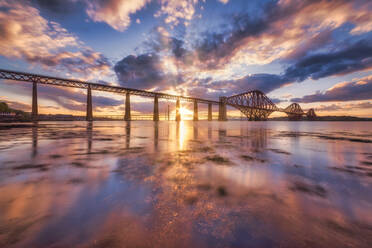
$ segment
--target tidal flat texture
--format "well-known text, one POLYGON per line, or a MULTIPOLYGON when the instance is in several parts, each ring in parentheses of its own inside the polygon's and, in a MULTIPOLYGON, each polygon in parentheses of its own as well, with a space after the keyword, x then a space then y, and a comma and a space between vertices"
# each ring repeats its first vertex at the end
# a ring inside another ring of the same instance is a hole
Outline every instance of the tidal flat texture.
POLYGON ((372 125, 368 122, 246 122, 240 121, 218 122, 198 121, 166 122, 136 121, 130 122, 41 122, 37 124, 0 124, 0 247, 225 247, 371 247, 372 241, 372 125))

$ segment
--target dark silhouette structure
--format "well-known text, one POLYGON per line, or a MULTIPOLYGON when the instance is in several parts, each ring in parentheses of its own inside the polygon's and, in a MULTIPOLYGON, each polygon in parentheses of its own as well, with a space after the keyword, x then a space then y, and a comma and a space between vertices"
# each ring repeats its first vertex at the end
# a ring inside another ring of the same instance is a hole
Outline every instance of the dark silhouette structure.
POLYGON ((226 103, 240 110, 242 113, 246 115, 249 120, 263 120, 267 119, 270 114, 275 111, 281 111, 276 106, 265 94, 257 90, 253 90, 226 98, 225 97, 226 103))
POLYGON ((290 120, 299 120, 302 116, 304 113, 304 111, 303 111, 298 103, 292 103, 292 104, 288 106, 288 107, 284 109, 284 112, 287 113, 288 116, 290 120))
POLYGON ((102 91, 125 94, 125 110, 124 121, 131 121, 130 95, 134 95, 154 98, 154 102, 153 121, 159 121, 159 109, 158 102, 159 98, 176 100, 176 114, 175 121, 181 121, 180 105, 180 101, 194 102, 194 111, 193 120, 198 122, 198 103, 208 104, 208 121, 212 121, 212 105, 219 105, 219 110, 218 121, 227 121, 227 105, 237 108, 250 120, 258 121, 267 119, 270 114, 275 111, 283 112, 287 114, 290 120, 299 120, 303 116, 307 116, 309 120, 314 120, 316 116, 314 109, 309 109, 306 114, 296 102, 284 109, 278 108, 265 94, 258 90, 254 90, 228 97, 220 97, 218 101, 209 100, 200 98, 189 97, 173 95, 159 92, 154 92, 136 89, 93 83, 76 80, 53 77, 35 74, 20 72, 5 70, 0 69, 0 79, 31 82, 33 83, 32 106, 32 119, 37 121, 38 115, 37 92, 37 84, 43 84, 68 87, 87 89, 87 98, 86 121, 93 121, 92 94, 92 90, 102 91))

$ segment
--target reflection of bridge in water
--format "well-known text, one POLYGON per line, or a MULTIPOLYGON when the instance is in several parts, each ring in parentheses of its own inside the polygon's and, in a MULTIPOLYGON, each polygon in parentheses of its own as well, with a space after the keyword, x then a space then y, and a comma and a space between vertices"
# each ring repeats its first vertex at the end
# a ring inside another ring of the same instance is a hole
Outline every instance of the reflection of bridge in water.
MULTIPOLYGON (((148 143, 146 148, 158 153, 159 149, 168 149, 168 146, 173 143, 179 150, 187 147, 189 143, 194 143, 199 140, 214 142, 221 142, 219 145, 229 143, 227 139, 236 139, 242 147, 245 146, 256 152, 267 148, 267 129, 261 127, 253 126, 243 128, 242 126, 238 133, 229 133, 225 123, 208 123, 204 125, 200 123, 189 124, 192 122, 155 122, 151 125, 148 125, 138 130, 138 124, 134 124, 128 121, 117 127, 124 128, 122 143, 118 145, 126 150, 138 148, 138 139, 142 140, 145 137, 153 141, 148 143)), ((38 151, 43 150, 39 141, 40 133, 43 134, 50 132, 54 132, 58 128, 60 136, 71 139, 86 139, 86 155, 95 154, 102 145, 101 140, 97 137, 106 133, 104 132, 109 130, 104 125, 96 124, 87 121, 85 125, 71 125, 70 128, 62 128, 65 126, 57 126, 53 124, 49 126, 36 124, 32 125, 31 132, 29 136, 31 140, 31 159, 35 159, 38 155, 43 155, 38 151), (72 129, 75 135, 70 137, 72 129)), ((77 143, 82 145, 82 142, 77 143)))
POLYGON ((302 118, 304 115, 313 120, 316 116, 314 109, 310 109, 305 113, 297 103, 293 103, 286 108, 279 108, 263 93, 257 90, 253 90, 229 97, 220 97, 219 101, 215 101, 206 99, 173 95, 159 92, 154 92, 129 88, 93 83, 76 80, 53 77, 14 71, 4 70, 0 70, 0 79, 30 82, 33 82, 32 107, 32 118, 37 121, 38 117, 37 90, 37 84, 41 84, 87 89, 87 101, 86 120, 93 121, 92 94, 93 90, 117 93, 126 95, 124 120, 128 121, 132 120, 131 111, 130 96, 133 95, 154 98, 154 107, 152 119, 155 121, 159 121, 159 98, 172 100, 176 100, 176 108, 175 121, 181 121, 180 105, 180 101, 194 102, 193 120, 196 121, 199 119, 198 114, 198 103, 203 103, 208 105, 208 121, 213 120, 212 105, 219 105, 218 121, 227 121, 227 106, 231 106, 239 110, 250 120, 266 120, 271 113, 275 111, 283 112, 287 114, 290 120, 296 120, 302 118))

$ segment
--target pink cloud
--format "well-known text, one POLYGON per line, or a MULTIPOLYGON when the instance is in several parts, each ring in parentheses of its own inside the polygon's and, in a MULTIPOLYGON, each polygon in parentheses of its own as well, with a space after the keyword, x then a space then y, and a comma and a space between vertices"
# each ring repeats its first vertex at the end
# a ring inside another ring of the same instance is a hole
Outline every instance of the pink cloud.
POLYGON ((144 7, 150 0, 112 0, 104 1, 94 0, 92 1, 86 1, 88 7, 86 11, 89 17, 96 22, 105 22, 113 28, 119 31, 125 31, 131 23, 130 15, 135 13, 144 7))
POLYGON ((329 89, 324 92, 318 92, 314 94, 305 96, 301 98, 296 98, 290 100, 296 102, 310 103, 311 102, 322 102, 343 101, 366 100, 372 100, 372 75, 362 78, 358 79, 348 82, 342 82, 335 85, 329 89))
POLYGON ((368 101, 369 102, 363 102, 347 104, 340 104, 322 105, 316 108, 316 111, 322 112, 335 111, 347 111, 359 109, 372 109, 372 102, 368 101))
POLYGON ((331 37, 330 32, 338 28, 347 23, 354 25, 350 32, 353 35, 369 32, 372 28, 372 17, 370 14, 372 7, 371 1, 348 1, 344 0, 336 1, 313 1, 283 0, 274 5, 269 3, 265 8, 263 16, 259 18, 254 18, 250 15, 246 14, 238 15, 234 16, 234 21, 232 30, 220 33, 212 33, 201 43, 197 54, 202 62, 198 65, 202 67, 212 68, 216 67, 223 68, 232 64, 267 64, 272 62, 277 59, 291 58, 304 55, 304 52, 318 48, 330 41, 331 37))
POLYGON ((20 2, 4 0, 0 2, 0 7, 7 11, 0 11, 0 46, 0 55, 11 58, 23 59, 33 64, 39 64, 46 68, 66 69, 66 70, 88 75, 100 72, 107 72, 110 67, 109 61, 101 54, 84 45, 78 38, 71 34, 57 23, 47 20, 42 17, 37 9, 29 5, 25 2, 20 2))

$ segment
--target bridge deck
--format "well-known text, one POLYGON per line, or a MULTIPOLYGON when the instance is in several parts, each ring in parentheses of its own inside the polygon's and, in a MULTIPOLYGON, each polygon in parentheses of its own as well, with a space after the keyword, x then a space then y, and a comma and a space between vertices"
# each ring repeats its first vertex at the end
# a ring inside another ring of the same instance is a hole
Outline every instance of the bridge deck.
MULTIPOLYGON (((102 84, 78 80, 61 78, 35 74, 8 70, 0 69, 0 79, 3 79, 19 81, 23 81, 42 84, 76 88, 87 89, 116 93, 123 94, 128 94, 146 97, 156 97, 166 99, 187 101, 188 102, 194 102, 210 104, 220 104, 220 102, 206 99, 182 96, 136 89, 102 84)), ((229 105, 238 109, 243 112, 249 113, 259 114, 278 111, 283 112, 289 115, 307 115, 296 102, 285 108, 278 108, 265 94, 258 90, 252 90, 247 92, 242 93, 228 97, 221 97, 226 100, 221 100, 223 105, 229 105)))
POLYGON ((211 100, 199 98, 180 96, 158 92, 155 92, 123 87, 94 83, 84 81, 54 77, 42 75, 20 72, 0 69, 0 79, 5 79, 19 81, 34 82, 42 84, 60 86, 78 88, 87 89, 89 84, 92 90, 94 90, 110 92, 122 94, 128 93, 132 95, 147 97, 155 97, 157 94, 158 98, 175 100, 179 99, 184 101, 191 102, 196 101, 200 103, 204 103, 219 104, 219 102, 211 100))

